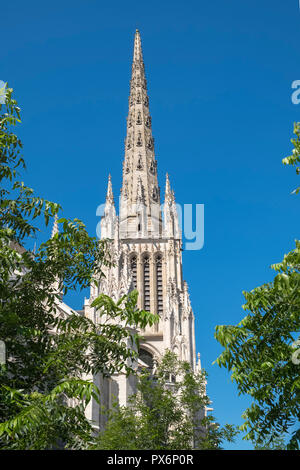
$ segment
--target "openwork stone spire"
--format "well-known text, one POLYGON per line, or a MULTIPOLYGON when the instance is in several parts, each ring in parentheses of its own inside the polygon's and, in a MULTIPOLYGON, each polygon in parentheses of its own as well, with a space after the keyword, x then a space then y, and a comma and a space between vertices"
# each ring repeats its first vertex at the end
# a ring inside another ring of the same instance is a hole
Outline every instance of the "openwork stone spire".
POLYGON ((149 102, 142 51, 140 33, 136 30, 134 42, 134 47, 132 69, 132 74, 130 84, 129 109, 127 121, 127 133, 125 141, 125 156, 123 168, 123 174, 122 197, 126 200, 130 215, 134 215, 135 207, 142 188, 144 201, 148 214, 151 210, 152 205, 160 205, 160 194, 157 177, 157 168, 154 151, 154 141, 151 128, 151 119, 149 111, 149 102))

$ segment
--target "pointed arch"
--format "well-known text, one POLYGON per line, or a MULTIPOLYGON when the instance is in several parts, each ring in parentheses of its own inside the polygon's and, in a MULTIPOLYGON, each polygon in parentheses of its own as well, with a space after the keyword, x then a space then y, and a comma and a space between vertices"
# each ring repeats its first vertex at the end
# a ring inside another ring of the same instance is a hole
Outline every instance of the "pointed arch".
POLYGON ((147 343, 143 342, 140 343, 140 348, 141 348, 149 352, 153 357, 157 359, 161 357, 161 352, 152 344, 147 343))
POLYGON ((146 364, 151 371, 153 370, 154 362, 153 354, 146 349, 142 345, 139 350, 139 360, 143 363, 141 364, 146 364))

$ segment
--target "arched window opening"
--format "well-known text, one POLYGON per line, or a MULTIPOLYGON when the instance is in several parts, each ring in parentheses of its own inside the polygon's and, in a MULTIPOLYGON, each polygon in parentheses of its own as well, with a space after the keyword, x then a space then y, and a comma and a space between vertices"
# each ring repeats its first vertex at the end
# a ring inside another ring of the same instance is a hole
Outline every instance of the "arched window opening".
POLYGON ((134 288, 135 290, 137 287, 137 258, 135 254, 131 259, 130 264, 132 280, 134 288))
POLYGON ((144 310, 151 312, 150 311, 150 268, 149 257, 147 254, 143 259, 144 274, 143 278, 144 282, 144 310))
POLYGON ((139 358, 141 362, 141 365, 145 364, 152 372, 154 364, 152 354, 147 351, 147 350, 140 348, 139 353, 139 358))

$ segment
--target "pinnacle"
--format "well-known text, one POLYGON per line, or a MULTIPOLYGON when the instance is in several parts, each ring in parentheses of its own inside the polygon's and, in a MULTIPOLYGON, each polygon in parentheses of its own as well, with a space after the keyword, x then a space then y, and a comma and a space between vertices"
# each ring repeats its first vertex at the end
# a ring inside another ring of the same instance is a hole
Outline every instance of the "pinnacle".
POLYGON ((159 190, 157 178, 157 171, 154 148, 154 139, 152 135, 151 122, 151 117, 149 111, 149 102, 142 51, 140 32, 136 29, 134 40, 134 45, 132 71, 130 85, 129 107, 127 121, 127 132, 125 142, 125 155, 123 169, 123 180, 121 193, 124 200, 127 200, 127 204, 134 205, 137 200, 143 201, 148 208, 153 204, 159 204, 159 190))
POLYGON ((200 371, 202 369, 201 364, 201 356, 199 352, 198 351, 197 358, 197 362, 198 370, 200 371))
POLYGON ((171 191, 170 182, 168 173, 166 173, 166 193, 170 193, 171 191))
POLYGON ((52 239, 59 231, 58 224, 58 218, 57 214, 55 214, 54 219, 52 231, 51 236, 52 239))
POLYGON ((166 183, 165 196, 165 200, 169 202, 172 202, 173 198, 173 190, 172 192, 171 187, 168 173, 166 173, 166 183))
POLYGON ((111 176, 109 173, 108 181, 108 185, 107 192, 106 201, 112 204, 114 204, 114 200, 112 188, 111 176))

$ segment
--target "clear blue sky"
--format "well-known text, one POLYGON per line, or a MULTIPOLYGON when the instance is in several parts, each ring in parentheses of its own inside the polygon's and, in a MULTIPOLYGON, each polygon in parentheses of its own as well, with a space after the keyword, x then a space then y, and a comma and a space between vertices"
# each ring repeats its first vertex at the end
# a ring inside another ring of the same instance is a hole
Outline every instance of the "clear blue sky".
MULTIPOLYGON (((300 18, 298 0, 156 1, 56 1, 29 1, 3 2, 1 9, 1 57, 0 78, 13 87, 22 110, 23 124, 19 131, 24 143, 24 154, 28 167, 25 181, 41 195, 62 204, 66 216, 82 218, 92 236, 99 220, 95 214, 97 205, 104 201, 108 172, 112 174, 114 193, 119 196, 134 32, 137 27, 141 31, 161 189, 164 189, 166 171, 168 170, 178 203, 205 203, 205 245, 201 251, 183 252, 184 276, 188 282, 196 321, 197 350, 201 352, 202 362, 209 374, 208 389, 217 419, 222 423, 241 423, 241 413, 249 402, 238 395, 227 372, 211 364, 222 350, 213 337, 215 324, 235 324, 242 318, 243 290, 249 290, 273 278, 269 266, 294 247, 294 238, 299 237, 299 199, 289 193, 299 183, 293 170, 282 166, 281 159, 290 154, 293 121, 300 121, 300 106, 291 103, 291 83, 300 78, 299 62, 300 18)), ((67 300, 75 308, 82 308, 83 294, 75 294, 67 300)), ((252 448, 241 440, 229 448, 252 448)))

